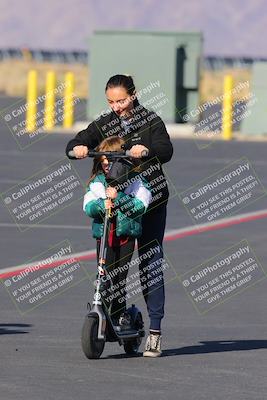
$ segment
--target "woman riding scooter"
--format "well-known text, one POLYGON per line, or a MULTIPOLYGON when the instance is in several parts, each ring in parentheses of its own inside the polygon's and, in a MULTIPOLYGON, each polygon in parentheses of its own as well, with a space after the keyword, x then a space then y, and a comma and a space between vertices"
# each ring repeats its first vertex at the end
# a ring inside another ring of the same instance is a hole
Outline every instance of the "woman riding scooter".
MULTIPOLYGON (((164 123, 159 116, 143 107, 138 101, 133 79, 129 76, 123 75, 115 75, 109 79, 106 85, 105 92, 108 104, 111 108, 111 112, 103 115, 95 120, 84 130, 80 132, 67 145, 66 152, 69 157, 69 151, 73 150, 76 158, 85 158, 89 150, 93 150, 104 138, 114 135, 125 138, 125 150, 130 150, 131 157, 141 158, 144 151, 148 151, 148 156, 144 168, 152 172, 145 177, 150 182, 160 181, 159 187, 149 206, 147 211, 142 220, 142 235, 138 240, 139 255, 142 260, 139 267, 143 273, 155 264, 158 271, 160 261, 163 257, 162 245, 166 221, 166 208, 169 194, 167 185, 161 165, 169 161, 173 153, 173 148, 164 123), (153 257, 148 258, 142 256, 148 252, 152 245, 156 247, 159 245, 161 250, 153 252, 153 257)), ((159 280, 143 287, 143 294, 145 299, 150 320, 149 333, 143 355, 150 357, 157 357, 161 355, 161 322, 164 315, 164 308, 165 296, 162 272, 158 272, 161 276, 159 280)))

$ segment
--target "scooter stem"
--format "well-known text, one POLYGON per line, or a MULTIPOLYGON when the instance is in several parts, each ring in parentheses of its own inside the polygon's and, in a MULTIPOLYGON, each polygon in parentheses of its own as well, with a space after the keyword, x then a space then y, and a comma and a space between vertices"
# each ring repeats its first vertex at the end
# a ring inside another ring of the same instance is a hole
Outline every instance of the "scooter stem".
POLYGON ((105 209, 105 214, 103 231, 103 235, 101 239, 100 245, 99 256, 99 266, 102 267, 105 263, 107 247, 108 228, 108 222, 111 215, 111 208, 107 208, 109 209, 105 209))

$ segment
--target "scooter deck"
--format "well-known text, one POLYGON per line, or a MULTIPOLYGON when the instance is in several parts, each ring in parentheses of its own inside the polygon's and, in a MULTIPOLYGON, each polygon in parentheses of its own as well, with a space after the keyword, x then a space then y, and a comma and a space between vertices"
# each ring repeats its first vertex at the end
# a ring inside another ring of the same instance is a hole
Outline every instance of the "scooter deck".
POLYGON ((122 339, 131 339, 135 338, 144 337, 145 335, 145 331, 137 331, 133 329, 129 329, 127 330, 115 331, 117 336, 122 339))

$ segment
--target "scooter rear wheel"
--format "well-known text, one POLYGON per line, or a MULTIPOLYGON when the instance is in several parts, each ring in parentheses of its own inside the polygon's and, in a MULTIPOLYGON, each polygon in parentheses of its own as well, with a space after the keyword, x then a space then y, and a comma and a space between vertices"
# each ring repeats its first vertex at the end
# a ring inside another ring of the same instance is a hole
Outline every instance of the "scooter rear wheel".
POLYGON ((88 359, 99 359, 104 349, 105 344, 105 340, 99 340, 98 337, 98 319, 95 317, 91 316, 87 316, 85 319, 82 329, 81 340, 83 352, 88 359))

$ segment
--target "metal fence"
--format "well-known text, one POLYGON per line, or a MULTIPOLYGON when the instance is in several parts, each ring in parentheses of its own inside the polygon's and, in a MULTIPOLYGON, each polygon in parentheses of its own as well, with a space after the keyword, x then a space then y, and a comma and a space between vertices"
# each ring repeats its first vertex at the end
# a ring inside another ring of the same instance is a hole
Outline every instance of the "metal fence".
POLYGON ((0 49, 0 61, 14 59, 31 59, 37 61, 44 62, 67 63, 71 63, 88 64, 88 53, 85 51, 53 51, 49 50, 27 49, 21 49, 7 48, 5 49, 0 49))
POLYGON ((251 68, 254 62, 262 61, 266 62, 267 60, 266 58, 261 58, 239 57, 223 57, 211 56, 207 56, 203 58, 203 68, 207 70, 221 70, 225 68, 251 68))
MULTIPOLYGON (((25 48, 23 49, 7 48, 5 49, 0 49, 0 61, 4 60, 15 59, 31 59, 42 62, 68 63, 72 63, 87 64, 89 54, 85 51, 65 51, 49 50, 29 49, 25 48)), ((207 70, 220 70, 226 67, 229 68, 250 68, 254 62, 259 61, 267 61, 267 58, 233 57, 203 56, 203 68, 207 70)))

